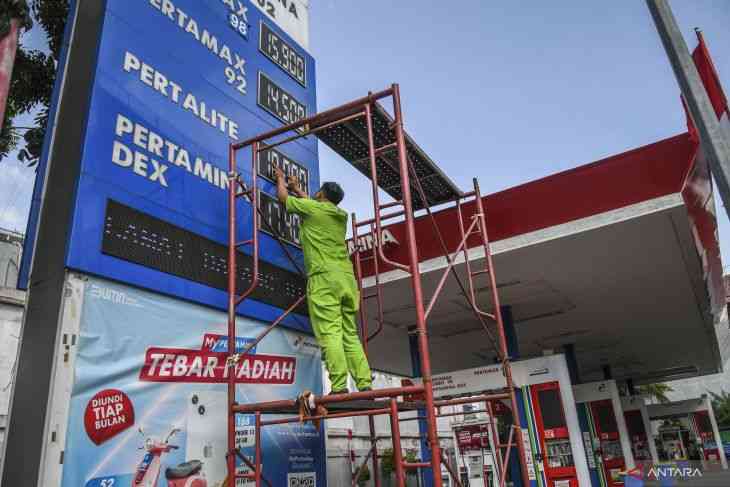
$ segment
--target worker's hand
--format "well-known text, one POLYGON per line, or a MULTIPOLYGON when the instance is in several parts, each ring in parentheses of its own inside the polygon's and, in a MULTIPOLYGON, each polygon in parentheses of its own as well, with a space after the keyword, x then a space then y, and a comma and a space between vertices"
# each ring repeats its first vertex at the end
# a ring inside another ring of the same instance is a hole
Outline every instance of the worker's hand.
POLYGON ((286 181, 286 177, 283 171, 277 166, 275 166, 274 169, 277 182, 281 181, 282 179, 286 181))
POLYGON ((287 181, 289 189, 294 190, 300 190, 300 184, 298 179, 295 175, 291 175, 287 177, 287 181))

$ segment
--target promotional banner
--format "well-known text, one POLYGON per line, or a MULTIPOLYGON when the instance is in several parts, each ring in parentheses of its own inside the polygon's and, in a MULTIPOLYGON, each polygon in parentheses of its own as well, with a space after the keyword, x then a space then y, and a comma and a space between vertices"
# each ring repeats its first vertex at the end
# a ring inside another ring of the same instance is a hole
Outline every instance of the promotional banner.
MULTIPOLYGON (((321 395, 322 375, 320 351, 313 338, 286 329, 275 329, 232 369, 225 368, 227 345, 226 316, 220 312, 111 282, 89 278, 85 285, 81 307, 80 328, 63 469, 63 487, 174 486, 221 487, 226 479, 226 446, 227 430, 226 381, 229 373, 235 374, 238 383, 237 402, 247 403, 295 397, 306 388, 321 395)), ((326 486, 324 434, 310 423, 297 424, 267 426, 262 429, 263 462, 264 476, 275 486, 326 486)), ((236 440, 247 455, 252 455, 255 440, 252 415, 238 415, 236 419, 236 440)), ((236 341, 239 351, 264 329, 264 324, 246 319, 239 319, 236 341)), ((240 479, 236 485, 254 485, 240 479)), ((248 471, 241 463, 239 471, 248 471)))

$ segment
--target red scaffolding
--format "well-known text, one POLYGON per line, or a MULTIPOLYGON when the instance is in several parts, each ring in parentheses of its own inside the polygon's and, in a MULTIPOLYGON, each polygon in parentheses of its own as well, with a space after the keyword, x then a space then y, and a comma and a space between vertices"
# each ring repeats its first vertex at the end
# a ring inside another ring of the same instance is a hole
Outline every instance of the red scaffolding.
MULTIPOLYGON (((490 248, 482 199, 476 178, 472 192, 459 192, 404 132, 399 86, 395 84, 387 89, 243 141, 231 144, 229 150, 228 355, 227 367, 233 366, 269 333, 304 302, 306 296, 300 296, 252 342, 240 352, 235 352, 236 312, 239 305, 253 293, 259 282, 259 229, 261 218, 257 181, 257 163, 259 154, 274 147, 314 134, 371 179, 374 218, 359 222, 352 214, 352 231, 355 244, 354 269, 361 293, 360 332, 366 353, 369 342, 383 330, 383 297, 380 274, 385 269, 398 269, 407 273, 411 282, 415 307, 415 328, 422 381, 419 385, 249 404, 238 404, 235 392, 235 374, 228 373, 228 479, 253 479, 257 487, 270 484, 262 472, 261 430, 264 426, 300 422, 300 401, 306 401, 313 412, 319 404, 328 407, 328 415, 309 416, 310 421, 367 415, 370 425, 371 449, 353 477, 354 487, 360 470, 372 457, 375 486, 380 487, 374 415, 390 416, 396 485, 404 487, 407 469, 430 468, 434 486, 442 486, 442 464, 458 487, 461 481, 441 451, 436 423, 442 407, 470 403, 484 403, 496 448, 500 485, 504 486, 511 448, 517 447, 523 485, 529 485, 517 405, 490 248), (450 274, 457 281, 475 317, 482 325, 503 367, 506 388, 464 398, 438 400, 434 399, 427 327, 427 320, 450 274), (432 296, 426 301, 422 288, 414 221, 417 210, 425 210, 446 258, 447 265, 432 296), (391 261, 385 254, 382 245, 374 245, 372 254, 364 258, 358 244, 359 230, 366 227, 376 240, 380 238, 384 221, 402 218, 406 233, 407 263, 391 261), (421 411, 415 419, 423 420, 427 427, 426 441, 430 451, 430 460, 413 463, 405 461, 401 448, 399 411, 421 411), (448 249, 431 211, 432 206, 450 201, 456 205, 461 240, 455 249, 448 249), (236 445, 235 418, 236 414, 252 414, 255 419, 255 443, 253 460, 246 456, 236 445), (513 420, 506 443, 501 443, 493 420, 494 401, 509 401, 513 420), (240 197, 250 202, 252 231, 250 238, 238 241, 236 203, 240 197), (240 271, 237 264, 237 253, 243 246, 250 249, 252 267, 247 288, 240 294, 236 284, 240 271), (486 275, 491 293, 493 313, 485 311, 478 305, 475 280, 486 275), (247 183, 238 171, 236 153, 251 146, 251 179, 247 183), (484 266, 475 270, 469 260, 468 243, 476 239, 484 249, 484 266), (362 261, 370 260, 374 275, 374 291, 367 293, 362 289, 362 261), (368 332, 365 300, 376 299, 377 327, 372 333, 368 332), (460 258, 466 265, 466 283, 456 271, 455 264, 460 258), (388 115, 378 101, 388 98, 392 100, 393 116, 388 115), (379 188, 394 197, 394 202, 380 203, 379 188), (239 473, 236 469, 236 457, 249 467, 249 472, 239 473), (464 208, 467 203, 475 209, 466 220, 464 208), (264 415, 282 414, 288 417, 265 420, 264 415), (489 323, 496 323, 497 337, 493 336, 489 323)), ((294 266, 301 271, 275 230, 270 228, 294 266)))

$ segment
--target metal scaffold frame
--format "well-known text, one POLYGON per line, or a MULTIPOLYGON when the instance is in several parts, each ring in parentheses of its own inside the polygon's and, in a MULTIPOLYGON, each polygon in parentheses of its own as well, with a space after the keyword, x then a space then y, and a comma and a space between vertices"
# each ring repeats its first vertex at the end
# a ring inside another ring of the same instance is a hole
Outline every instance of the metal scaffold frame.
MULTIPOLYGON (((483 201, 476 178, 473 191, 455 197, 461 241, 453 251, 448 249, 431 209, 433 202, 428 198, 410 154, 403 123, 399 87, 396 83, 389 88, 246 140, 230 144, 229 156, 228 350, 227 367, 232 367, 271 331, 304 302, 305 296, 300 297, 239 353, 235 349, 237 307, 253 293, 259 283, 259 225, 262 221, 257 184, 257 163, 260 152, 311 135, 322 136, 323 132, 364 117, 366 131, 367 159, 373 199, 374 218, 360 222, 352 215, 352 236, 355 243, 354 270, 361 293, 360 333, 367 354, 368 343, 383 330, 383 297, 380 274, 385 266, 405 271, 410 278, 415 306, 415 331, 422 382, 417 385, 308 398, 310 409, 314 412, 319 405, 330 407, 330 414, 310 416, 306 420, 323 420, 346 417, 368 416, 372 447, 353 477, 352 486, 356 485, 359 469, 372 458, 375 487, 381 487, 374 422, 375 415, 388 415, 391 425, 396 486, 404 487, 407 469, 430 468, 435 486, 442 486, 442 463, 457 486, 461 486, 460 480, 441 451, 437 429, 437 417, 453 415, 440 413, 441 407, 470 403, 484 403, 495 442, 501 486, 504 486, 511 448, 516 445, 519 455, 523 485, 529 485, 519 415, 488 237, 483 201), (427 320, 449 276, 453 275, 467 300, 474 315, 487 333, 502 364, 506 388, 464 398, 438 400, 434 398, 427 326, 427 320), (406 237, 407 263, 396 262, 386 257, 382 245, 374 245, 371 257, 375 291, 365 294, 362 288, 362 258, 358 242, 359 229, 366 227, 377 238, 382 235, 383 221, 401 217, 406 237), (430 300, 426 302, 422 288, 415 227, 415 212, 419 209, 425 209, 447 261, 447 266, 430 300), (405 460, 401 447, 399 414, 403 411, 421 411, 415 419, 424 420, 427 427, 426 440, 431 453, 429 461, 410 463, 405 460), (380 203, 378 157, 387 151, 397 154, 397 167, 389 167, 399 175, 400 188, 396 189, 401 198, 389 203, 380 203), (387 127, 393 141, 377 148, 373 122, 375 112, 384 113, 378 100, 392 99, 393 116, 387 127), (507 443, 501 445, 493 419, 493 403, 500 400, 510 401, 513 419, 507 443), (250 202, 252 231, 249 239, 238 241, 236 203, 240 197, 250 202), (236 285, 238 275, 237 254, 242 247, 250 248, 252 267, 247 288, 240 295, 236 285), (478 306, 475 277, 487 275, 494 309, 493 314, 483 310, 478 306), (250 183, 245 182, 237 167, 236 153, 251 146, 251 164, 250 183), (469 260, 468 243, 476 240, 484 247, 484 267, 474 271, 469 260), (369 334, 364 302, 370 299, 377 300, 377 329, 369 334), (458 257, 466 264, 466 284, 455 269, 458 257), (467 201, 474 209, 469 221, 465 220, 464 208, 467 201), (488 325, 495 322, 498 335, 496 340, 488 325), (395 207, 400 209, 383 214, 383 210, 395 207)), ((271 484, 262 474, 261 430, 264 426, 300 422, 299 414, 265 421, 264 415, 297 413, 302 398, 238 405, 235 392, 235 373, 228 373, 228 452, 227 459, 229 486, 235 485, 235 479, 250 479, 258 486, 271 484), (253 414, 255 419, 255 451, 253 461, 236 448, 235 414, 253 414), (249 467, 249 473, 236 472, 236 457, 249 467)), ((296 269, 301 270, 277 233, 272 231, 296 269)))

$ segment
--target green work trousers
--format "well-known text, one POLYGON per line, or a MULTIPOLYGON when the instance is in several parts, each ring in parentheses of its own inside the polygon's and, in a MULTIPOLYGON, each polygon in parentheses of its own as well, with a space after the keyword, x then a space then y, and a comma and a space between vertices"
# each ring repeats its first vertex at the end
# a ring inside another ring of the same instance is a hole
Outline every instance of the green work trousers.
POLYGON ((335 271, 319 273, 309 277, 307 285, 308 309, 313 330, 322 351, 324 361, 328 370, 333 391, 342 391, 347 389, 347 378, 348 370, 359 390, 371 387, 372 381, 370 368, 359 338, 356 322, 356 315, 359 308, 359 292, 353 274, 335 271))

